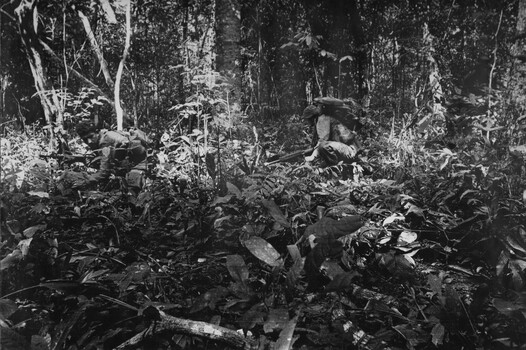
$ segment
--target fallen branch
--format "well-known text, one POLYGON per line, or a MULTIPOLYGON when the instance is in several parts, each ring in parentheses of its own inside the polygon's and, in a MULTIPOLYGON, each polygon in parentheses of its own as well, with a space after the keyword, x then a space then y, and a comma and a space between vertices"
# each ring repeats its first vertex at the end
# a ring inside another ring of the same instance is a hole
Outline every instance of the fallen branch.
POLYGON ((230 329, 205 322, 182 319, 168 315, 160 310, 161 321, 154 322, 147 328, 118 346, 114 349, 128 349, 135 348, 143 339, 157 335, 161 333, 171 331, 171 332, 203 337, 208 339, 225 343, 236 348, 249 350, 258 347, 252 341, 236 331, 230 329))

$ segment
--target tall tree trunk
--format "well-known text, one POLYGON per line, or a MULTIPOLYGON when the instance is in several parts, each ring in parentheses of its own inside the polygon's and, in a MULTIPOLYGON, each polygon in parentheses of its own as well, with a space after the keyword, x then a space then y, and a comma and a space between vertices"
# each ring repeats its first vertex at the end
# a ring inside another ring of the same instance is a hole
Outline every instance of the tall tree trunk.
POLYGON ((38 0, 22 0, 15 11, 18 22, 19 33, 26 51, 28 60, 32 73, 37 93, 39 96, 44 112, 47 124, 51 125, 54 121, 62 121, 60 105, 58 98, 52 87, 49 83, 42 63, 41 55, 39 50, 40 46, 38 36, 38 10, 37 8, 38 0))
POLYGON ((350 19, 350 33, 353 38, 355 46, 356 70, 355 77, 356 75, 358 93, 356 97, 364 104, 368 104, 368 86, 369 86, 367 77, 368 67, 368 61, 367 40, 363 29, 363 25, 356 0, 348 0, 350 19))
POLYGON ((228 98, 233 111, 238 111, 241 109, 241 83, 240 56, 241 25, 240 24, 240 8, 238 0, 216 0, 215 4, 216 28, 216 70, 229 79, 231 86, 230 92, 228 98))
POLYGON ((117 130, 122 130, 123 128, 124 113, 123 109, 121 105, 120 96, 120 85, 124 67, 125 62, 129 53, 131 36, 131 0, 128 0, 126 10, 126 33, 125 46, 122 58, 119 65, 116 77, 115 88, 115 106, 117 118, 117 130))
POLYGON ((516 113, 516 115, 524 115, 526 107, 526 0, 520 0, 516 28, 516 39, 511 51, 512 55, 514 58, 512 67, 510 71, 510 89, 511 93, 510 100, 510 105, 516 113))

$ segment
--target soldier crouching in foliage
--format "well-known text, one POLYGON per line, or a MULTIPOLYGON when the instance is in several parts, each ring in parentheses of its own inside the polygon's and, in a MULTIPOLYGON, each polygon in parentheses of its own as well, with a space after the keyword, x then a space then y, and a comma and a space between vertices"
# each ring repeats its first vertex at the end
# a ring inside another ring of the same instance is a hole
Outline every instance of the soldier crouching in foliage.
MULTIPOLYGON (((102 180, 109 178, 111 174, 122 175, 126 174, 126 181, 129 188, 136 191, 141 189, 143 185, 145 173, 147 169, 147 147, 149 140, 145 133, 139 130, 134 130, 129 132, 119 131, 112 131, 103 129, 99 131, 89 123, 82 123, 77 126, 77 132, 80 137, 90 148, 98 153, 100 157, 100 164, 99 169, 95 174, 89 175, 86 174, 81 178, 73 182, 72 188, 81 188, 86 186, 95 184, 102 180)), ((70 174, 65 176, 74 178, 70 174)))
MULTIPOLYGON (((326 108, 327 103, 332 103, 341 101, 343 105, 343 101, 329 98, 322 98, 320 103, 308 106, 303 113, 303 118, 314 126, 314 130, 313 145, 315 148, 312 154, 306 158, 306 162, 318 162, 323 166, 335 165, 341 162, 346 163, 350 163, 354 161, 360 146, 356 133, 343 124, 331 114, 331 108, 326 108)), ((336 112, 336 108, 332 109, 336 112)))

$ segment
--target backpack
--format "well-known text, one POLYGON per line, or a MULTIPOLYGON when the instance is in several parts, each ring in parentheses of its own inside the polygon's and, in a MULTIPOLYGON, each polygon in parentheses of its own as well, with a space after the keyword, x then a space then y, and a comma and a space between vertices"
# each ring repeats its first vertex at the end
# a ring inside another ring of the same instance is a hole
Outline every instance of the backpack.
POLYGON ((319 97, 314 99, 314 104, 320 106, 322 113, 330 116, 336 119, 351 131, 359 131, 363 126, 358 115, 359 109, 361 109, 360 105, 352 99, 343 100, 331 97, 319 97))

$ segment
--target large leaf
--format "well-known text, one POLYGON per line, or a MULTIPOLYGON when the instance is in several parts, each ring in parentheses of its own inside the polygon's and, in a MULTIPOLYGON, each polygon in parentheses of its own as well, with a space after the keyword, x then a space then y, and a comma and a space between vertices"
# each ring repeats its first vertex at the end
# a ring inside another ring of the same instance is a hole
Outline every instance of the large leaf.
POLYGON ((23 255, 22 251, 18 249, 16 249, 13 251, 5 257, 0 261, 0 271, 7 269, 16 264, 22 259, 23 255))
POLYGON ((445 327, 440 323, 436 323, 431 332, 432 338, 432 343, 436 346, 441 345, 443 344, 443 340, 445 333, 445 327))
POLYGON ((297 324, 298 316, 296 316, 287 323, 287 324, 280 333, 280 335, 278 339, 275 344, 274 349, 277 350, 287 350, 292 349, 293 341, 293 336, 296 325, 297 324))
POLYGON ((293 260, 293 264, 290 268, 286 275, 287 279, 288 287, 290 288, 294 287, 301 274, 303 270, 304 264, 304 260, 301 256, 299 249, 296 245, 288 245, 287 248, 293 260))
POLYGON ((276 329, 282 329, 286 326, 289 321, 289 314, 287 308, 282 308, 278 309, 270 309, 263 327, 265 334, 273 331, 276 329))
POLYGON ((243 259, 240 255, 229 255, 225 258, 227 259, 226 266, 232 278, 237 282, 244 282, 248 279, 249 275, 249 271, 243 259))
POLYGON ((24 237, 28 238, 32 238, 36 232, 43 230, 44 230, 47 228, 47 224, 39 224, 41 225, 36 225, 25 229, 23 232, 24 237))
MULTIPOLYGON (((493 301, 493 304, 498 311, 503 314, 509 317, 517 316, 521 315, 524 310, 526 310, 526 307, 521 303, 516 303, 499 298, 495 298, 493 301)), ((523 316, 521 316, 522 319, 526 318, 523 316)))
POLYGON ((268 210, 269 214, 273 217, 274 220, 284 227, 291 227, 291 224, 274 201, 270 200, 262 199, 261 201, 264 207, 268 210))
POLYGON ((329 235, 333 235, 334 238, 338 238, 349 234, 357 230, 362 227, 364 223, 362 217, 357 215, 343 217, 339 220, 331 219, 333 218, 324 217, 314 224, 307 227, 304 237, 308 237, 313 234, 317 238, 327 237, 329 235))
POLYGON ((276 267, 283 265, 283 260, 281 259, 279 254, 272 245, 262 238, 254 236, 247 239, 244 242, 245 247, 257 258, 271 266, 276 267))
POLYGON ((18 308, 17 304, 13 301, 9 299, 0 299, 0 319, 5 320, 11 316, 18 308))
POLYGON ((333 258, 340 258, 343 251, 343 243, 335 238, 331 233, 329 235, 320 239, 318 243, 306 257, 304 269, 307 277, 310 289, 315 289, 323 285, 322 274, 321 276, 320 268, 326 259, 333 258))
POLYGON ((241 198, 242 196, 242 192, 240 191, 238 187, 237 187, 231 183, 230 182, 226 182, 226 185, 229 193, 236 196, 236 197, 241 198))
POLYGON ((352 290, 355 284, 353 282, 354 279, 360 277, 360 273, 353 271, 355 272, 347 272, 341 273, 335 276, 331 282, 326 286, 325 291, 328 292, 336 291, 339 292, 343 291, 352 290))

